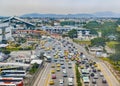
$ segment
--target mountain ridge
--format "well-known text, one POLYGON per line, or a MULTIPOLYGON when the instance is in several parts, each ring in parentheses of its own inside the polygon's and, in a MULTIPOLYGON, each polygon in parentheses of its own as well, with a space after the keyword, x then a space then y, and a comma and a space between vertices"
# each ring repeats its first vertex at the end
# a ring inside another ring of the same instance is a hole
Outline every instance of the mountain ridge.
POLYGON ((104 11, 106 12, 102 12, 90 13, 84 13, 70 14, 48 14, 34 13, 26 14, 19 16, 22 17, 120 17, 120 14, 118 13, 111 12, 109 11, 104 11))

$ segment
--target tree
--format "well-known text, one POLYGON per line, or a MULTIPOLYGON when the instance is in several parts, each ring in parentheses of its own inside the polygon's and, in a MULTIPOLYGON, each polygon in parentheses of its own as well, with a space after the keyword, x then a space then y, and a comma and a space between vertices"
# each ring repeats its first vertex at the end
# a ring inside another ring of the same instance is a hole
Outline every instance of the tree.
POLYGON ((2 51, 2 53, 6 54, 10 54, 11 52, 7 50, 3 50, 5 51, 2 51))
POLYGON ((99 38, 95 38, 91 40, 91 46, 103 46, 104 47, 106 43, 105 44, 106 40, 104 38, 100 37, 99 38))
POLYGON ((93 29, 102 27, 101 26, 101 24, 96 21, 92 21, 88 22, 85 26, 82 27, 89 29, 93 29))
POLYGON ((120 31, 117 31, 116 35, 117 33, 117 44, 115 46, 115 54, 113 54, 109 57, 110 61, 111 59, 115 65, 118 64, 119 60, 120 62, 120 31))
POLYGON ((100 30, 102 32, 102 36, 105 37, 109 36, 110 35, 115 35, 116 34, 116 30, 117 26, 116 22, 105 22, 101 25, 100 30))
POLYGON ((68 36, 71 38, 77 38, 77 30, 75 29, 73 29, 68 32, 68 36))
POLYGON ((26 42, 26 38, 20 37, 17 39, 18 44, 19 43, 25 43, 26 42))

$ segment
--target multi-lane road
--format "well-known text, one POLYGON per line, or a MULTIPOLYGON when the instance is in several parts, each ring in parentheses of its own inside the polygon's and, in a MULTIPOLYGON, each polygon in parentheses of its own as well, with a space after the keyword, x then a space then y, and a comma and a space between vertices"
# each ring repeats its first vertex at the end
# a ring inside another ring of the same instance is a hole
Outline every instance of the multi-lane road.
MULTIPOLYGON (((42 69, 39 75, 35 81, 34 85, 32 86, 49 86, 49 83, 51 79, 54 81, 54 85, 51 86, 59 86, 60 82, 60 79, 63 79, 64 81, 64 86, 67 86, 68 85, 68 76, 69 78, 72 74, 75 78, 74 63, 72 61, 70 66, 69 64, 68 66, 68 63, 64 57, 62 58, 59 57, 60 53, 64 54, 63 53, 65 52, 63 51, 67 49, 67 47, 63 47, 63 46, 58 40, 54 40, 50 42, 48 40, 47 44, 46 42, 44 46, 47 48, 48 47, 53 47, 56 49, 52 50, 47 50, 39 48, 42 46, 38 46, 37 50, 36 48, 36 53, 40 54, 38 53, 43 52, 49 56, 53 57, 52 58, 52 62, 51 63, 45 62, 44 68, 42 69), (55 70, 56 79, 52 79, 52 75, 51 71, 54 70, 55 70), (66 70, 67 76, 67 77, 64 77, 63 70, 66 70), (59 68, 55 65, 60 64, 60 68, 59 66, 60 70, 61 71, 57 71, 56 69, 59 68), (56 54, 58 56, 57 59, 55 57, 54 55, 56 54), (52 68, 52 66, 53 65, 56 67, 52 68), (62 66, 65 66, 65 68, 62 68, 62 66), (56 62, 55 59, 58 60, 56 62), (62 63, 64 64, 61 65, 61 63, 62 63), (71 68, 68 67, 71 66, 71 68)), ((74 77, 73 80, 74 86, 75 86, 76 82, 75 83, 75 79, 74 77)))
MULTIPOLYGON (((56 71, 57 68, 56 63, 60 63, 59 64, 62 62, 60 57, 57 58, 57 62, 53 61, 55 60, 55 56, 54 56, 56 53, 60 54, 61 53, 59 52, 64 53, 64 50, 68 50, 69 48, 69 44, 67 44, 67 41, 66 43, 62 43, 61 39, 60 41, 59 41, 55 39, 51 41, 49 41, 51 42, 47 41, 44 46, 47 47, 51 47, 56 49, 47 50, 47 52, 45 49, 41 49, 41 45, 39 46, 38 47, 36 51, 36 53, 40 54, 38 53, 43 52, 52 57, 52 62, 50 63, 45 62, 45 66, 44 67, 41 71, 39 75, 35 81, 34 85, 32 86, 49 86, 49 83, 52 77, 51 77, 52 75, 51 70, 55 70, 56 79, 53 79, 54 83, 55 84, 51 86, 59 86, 59 81, 60 79, 64 79, 64 86, 68 86, 68 77, 70 77, 73 73, 74 77, 73 80, 74 86, 76 86, 75 72, 74 68, 75 64, 74 60, 73 63, 71 60, 72 66, 72 68, 68 68, 69 64, 68 66, 68 61, 67 63, 65 58, 62 58, 64 63, 65 68, 67 73, 67 77, 63 77, 63 70, 65 70, 61 67, 60 66, 60 71, 56 71), (50 67, 53 65, 56 67, 54 68, 50 67)), ((72 52, 70 53, 74 53, 75 51, 82 52, 84 53, 86 57, 91 59, 96 62, 97 62, 98 65, 104 75, 106 79, 108 84, 104 85, 105 86, 120 86, 119 82, 116 79, 106 65, 101 61, 93 56, 88 54, 85 50, 84 47, 72 42, 71 40, 66 39, 63 41, 66 41, 66 40, 73 44, 73 46, 77 47, 75 48, 71 47, 74 49, 70 51, 72 52)), ((99 85, 101 85, 101 81, 100 83, 98 79, 97 83, 98 81, 99 85)), ((92 86, 91 84, 90 86, 92 86)))
MULTIPOLYGON (((91 59, 96 62, 97 62, 97 63, 105 77, 107 81, 109 86, 120 86, 120 83, 118 81, 109 69, 105 64, 105 63, 100 60, 94 56, 91 55, 87 53, 84 47, 79 45, 75 43, 74 44, 78 49, 79 52, 83 52, 86 56, 86 57, 91 59)), ((73 43, 71 40, 69 41, 73 43)))

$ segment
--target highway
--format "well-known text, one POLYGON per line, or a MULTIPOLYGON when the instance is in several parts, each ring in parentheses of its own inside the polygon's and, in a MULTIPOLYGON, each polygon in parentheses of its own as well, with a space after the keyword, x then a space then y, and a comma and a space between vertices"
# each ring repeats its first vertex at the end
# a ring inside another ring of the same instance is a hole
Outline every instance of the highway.
MULTIPOLYGON (((61 53, 64 53, 64 50, 67 50, 68 47, 66 46, 67 47, 63 47, 63 45, 57 40, 56 40, 49 42, 48 40, 47 43, 44 44, 45 47, 50 47, 50 46, 55 48, 55 50, 47 50, 39 48, 41 47, 41 45, 37 47, 35 53, 37 53, 39 55, 40 52, 43 52, 48 55, 52 57, 52 61, 51 63, 45 62, 45 66, 44 67, 41 71, 39 75, 35 81, 33 86, 49 86, 49 83, 52 78, 52 74, 51 72, 53 69, 54 71, 55 69, 55 74, 57 78, 52 80, 54 80, 54 85, 51 86, 58 86, 59 84, 59 80, 62 79, 64 80, 64 86, 67 86, 68 84, 68 76, 69 78, 71 74, 72 75, 75 77, 74 73, 75 74, 74 68, 75 66, 74 62, 70 62, 72 63, 71 66, 73 68, 68 68, 69 64, 68 66, 68 63, 64 57, 62 58, 59 57, 60 53, 59 51, 61 51, 61 53), (63 62, 67 73, 67 77, 63 77, 63 71, 64 69, 62 68, 63 64, 62 66, 61 64, 60 71, 58 71, 56 70, 57 68, 56 64, 58 63, 59 61, 59 65, 62 61, 63 62), (57 62, 54 61, 55 59, 54 53, 55 55, 58 51, 59 56, 58 54, 57 62), (55 67, 56 68, 52 68, 51 65, 54 65, 55 67)), ((76 81, 75 80, 77 79, 73 78, 73 80, 74 86, 76 85, 76 81)))
MULTIPOLYGON (((71 74, 73 74, 75 78, 75 74, 74 68, 75 62, 73 61, 71 61, 72 65, 72 68, 68 68, 69 64, 68 66, 68 61, 67 63, 65 58, 63 58, 64 65, 66 69, 67 73, 67 75, 68 77, 67 77, 63 77, 63 68, 60 67, 60 71, 56 71, 57 67, 56 64, 57 62, 59 63, 63 62, 61 60, 61 58, 57 58, 57 61, 58 62, 53 61, 55 60, 55 58, 54 53, 55 55, 58 51, 58 55, 60 52, 64 53, 64 50, 68 50, 69 48, 69 44, 65 43, 65 44, 60 41, 59 41, 55 39, 51 42, 47 42, 45 45, 45 47, 53 46, 51 47, 56 49, 52 50, 54 49, 46 51, 45 49, 39 49, 38 48, 37 53, 43 52, 52 57, 52 63, 46 63, 45 61, 46 65, 45 64, 44 68, 40 73, 33 86, 50 86, 49 83, 52 77, 51 77, 52 75, 51 70, 55 69, 53 70, 55 70, 56 78, 57 79, 53 79, 54 83, 55 84, 51 86, 58 86, 59 84, 59 80, 62 79, 64 80, 64 86, 67 86, 68 84, 68 79, 69 76, 70 77, 71 74), (55 65, 55 68, 52 68, 51 65, 55 65)), ((98 86, 120 86, 119 82, 118 82, 114 76, 108 68, 102 61, 87 53, 83 46, 77 45, 79 44, 74 43, 70 40, 68 41, 71 43, 73 43, 73 45, 78 49, 74 49, 74 50, 70 52, 74 52, 78 50, 79 52, 83 52, 87 58, 89 58, 96 62, 101 70, 104 76, 107 81, 107 84, 103 84, 102 81, 102 77, 100 77, 97 81, 98 86)), ((75 81, 76 79, 74 78, 74 86, 76 85, 76 81, 75 81)), ((90 86, 93 86, 94 84, 93 85, 91 81, 90 82, 90 86)), ((94 79, 91 77, 90 77, 90 80, 94 79)), ((100 74, 98 73, 97 73, 98 75, 100 74)), ((65 40, 67 40, 66 38, 65 40)))
POLYGON ((81 46, 75 43, 74 43, 70 40, 68 40, 76 46, 76 49, 77 47, 79 52, 83 52, 87 58, 89 58, 96 62, 98 62, 96 63, 100 66, 101 70, 103 73, 107 81, 109 86, 120 86, 120 83, 118 81, 109 69, 105 64, 105 63, 100 60, 94 56, 91 55, 87 53, 84 47, 85 46, 81 46))

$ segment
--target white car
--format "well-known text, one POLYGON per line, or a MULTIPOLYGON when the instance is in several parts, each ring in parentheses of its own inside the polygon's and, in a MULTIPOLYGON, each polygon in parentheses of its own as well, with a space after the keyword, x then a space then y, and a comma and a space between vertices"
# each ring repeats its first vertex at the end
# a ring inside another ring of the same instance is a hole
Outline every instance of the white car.
POLYGON ((98 79, 98 74, 95 74, 94 77, 94 79, 98 79))
POLYGON ((59 86, 63 86, 64 82, 64 80, 63 79, 59 79, 59 86))
POLYGON ((64 70, 63 68, 63 73, 67 73, 65 68, 64 70))
POLYGON ((103 77, 103 75, 100 71, 100 76, 103 77))

